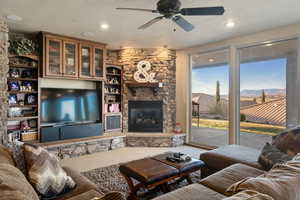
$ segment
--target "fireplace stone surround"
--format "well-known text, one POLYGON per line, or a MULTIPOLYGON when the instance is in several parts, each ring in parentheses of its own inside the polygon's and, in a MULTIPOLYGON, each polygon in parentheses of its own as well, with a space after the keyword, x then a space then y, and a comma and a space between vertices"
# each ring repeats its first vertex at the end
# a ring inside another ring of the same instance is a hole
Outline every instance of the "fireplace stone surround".
POLYGON ((123 94, 122 98, 123 114, 123 132, 130 133, 128 121, 129 115, 129 101, 161 101, 163 104, 163 121, 162 119, 163 128, 160 133, 164 133, 168 134, 173 132, 176 122, 176 55, 176 51, 164 48, 152 48, 148 49, 132 48, 127 48, 108 52, 107 59, 107 63, 119 65, 123 66, 123 94), (135 82, 134 77, 134 73, 136 72, 138 63, 143 60, 151 62, 151 73, 156 73, 155 79, 162 84, 162 87, 157 88, 156 92, 153 92, 153 88, 147 87, 137 87, 132 91, 128 84, 135 82))

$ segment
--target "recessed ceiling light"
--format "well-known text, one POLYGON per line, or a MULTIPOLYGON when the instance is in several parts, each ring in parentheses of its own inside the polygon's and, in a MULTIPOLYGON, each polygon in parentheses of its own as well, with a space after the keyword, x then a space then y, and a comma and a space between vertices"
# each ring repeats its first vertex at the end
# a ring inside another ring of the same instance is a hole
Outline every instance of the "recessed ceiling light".
POLYGON ((22 17, 15 15, 10 15, 6 16, 6 19, 13 21, 21 21, 24 19, 22 17))
POLYGON ((86 37, 90 37, 94 36, 94 33, 90 32, 82 32, 81 35, 86 37))
POLYGON ((234 21, 231 20, 227 22, 226 25, 227 28, 233 28, 235 25, 234 21))
POLYGON ((103 29, 108 29, 109 27, 109 25, 107 24, 102 24, 99 26, 103 29))
POLYGON ((214 62, 215 61, 212 57, 211 59, 210 57, 209 62, 214 62))

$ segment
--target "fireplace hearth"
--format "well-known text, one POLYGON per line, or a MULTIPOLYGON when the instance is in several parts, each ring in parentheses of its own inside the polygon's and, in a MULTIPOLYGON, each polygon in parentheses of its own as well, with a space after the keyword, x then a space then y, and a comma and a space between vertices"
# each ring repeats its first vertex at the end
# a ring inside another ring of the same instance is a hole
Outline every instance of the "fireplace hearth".
POLYGON ((163 102, 161 101, 129 101, 128 104, 128 131, 131 132, 163 132, 163 102))

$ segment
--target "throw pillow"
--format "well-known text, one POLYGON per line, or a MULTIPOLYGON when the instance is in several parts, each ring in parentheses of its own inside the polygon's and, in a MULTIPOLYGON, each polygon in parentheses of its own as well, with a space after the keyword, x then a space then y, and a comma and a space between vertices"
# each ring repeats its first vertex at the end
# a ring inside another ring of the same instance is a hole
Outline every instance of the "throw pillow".
POLYGON ((296 128, 289 130, 278 135, 274 137, 273 136, 273 140, 272 145, 276 146, 278 149, 292 156, 294 156, 298 153, 300 153, 300 128, 296 128))
POLYGON ((271 196, 275 200, 299 200, 300 198, 299 188, 300 182, 300 161, 291 160, 283 164, 277 164, 268 172, 263 175, 259 176, 255 178, 247 178, 240 181, 230 186, 227 190, 228 194, 232 195, 245 190, 251 190, 271 196))
POLYGON ((76 185, 72 178, 68 176, 59 164, 59 162, 56 156, 49 153, 48 151, 41 147, 29 144, 24 144, 24 151, 26 166, 27 166, 28 178, 30 182, 43 199, 49 199, 57 197, 57 196, 69 191, 75 187, 76 185))
POLYGON ((271 169, 276 163, 282 163, 293 159, 294 158, 282 152, 275 147, 268 143, 266 143, 259 157, 258 161, 267 171, 271 169))
POLYGON ((9 149, 2 145, 0 145, 0 159, 2 164, 4 163, 13 165, 14 167, 15 165, 15 163, 13 159, 12 154, 9 149))
POLYGON ((230 197, 229 197, 222 200, 274 200, 273 198, 268 195, 260 193, 255 191, 250 190, 246 190, 241 192, 240 192, 230 197))
POLYGON ((23 148, 23 142, 16 141, 12 143, 11 143, 9 147, 12 152, 13 157, 17 168, 22 172, 24 173, 22 174, 27 174, 27 172, 26 168, 24 155, 23 148))
POLYGON ((38 196, 31 185, 29 183, 26 179, 26 178, 22 172, 13 166, 9 164, 0 164, 0 200, 39 200, 38 196))

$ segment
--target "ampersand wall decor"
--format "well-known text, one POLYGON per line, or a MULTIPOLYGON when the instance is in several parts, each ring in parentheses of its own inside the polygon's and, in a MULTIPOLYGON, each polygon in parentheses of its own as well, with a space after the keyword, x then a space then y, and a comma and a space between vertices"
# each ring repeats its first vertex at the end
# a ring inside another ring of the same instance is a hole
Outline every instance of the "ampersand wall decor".
POLYGON ((137 66, 137 70, 134 74, 134 78, 137 82, 142 83, 148 83, 146 82, 154 83, 158 81, 156 80, 155 79, 155 73, 149 73, 148 71, 152 70, 151 69, 151 63, 148 61, 140 61, 137 66))

